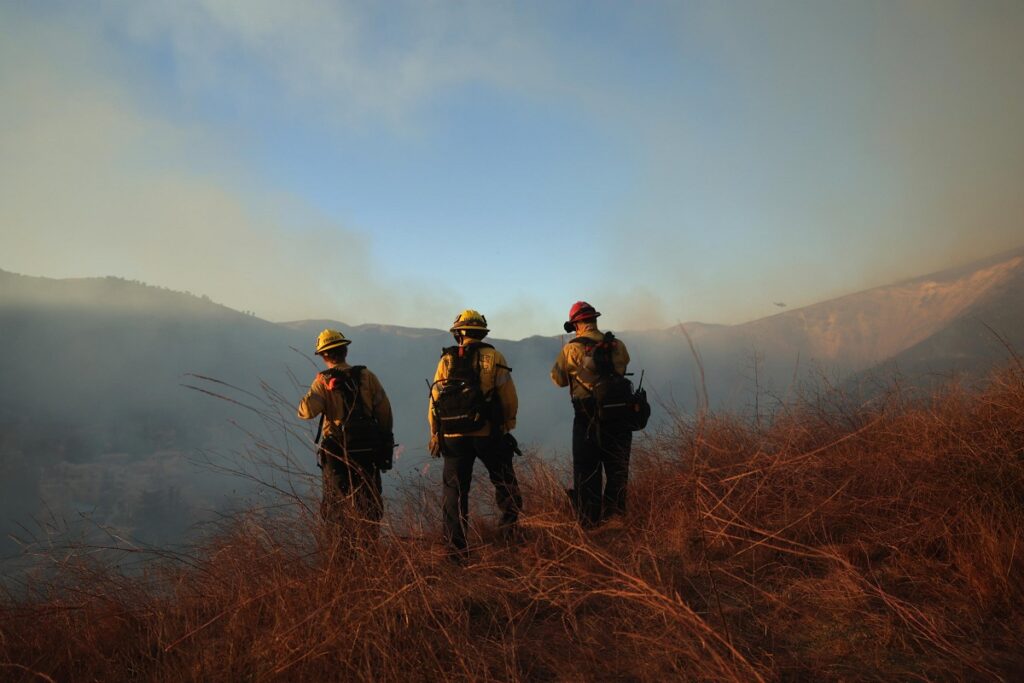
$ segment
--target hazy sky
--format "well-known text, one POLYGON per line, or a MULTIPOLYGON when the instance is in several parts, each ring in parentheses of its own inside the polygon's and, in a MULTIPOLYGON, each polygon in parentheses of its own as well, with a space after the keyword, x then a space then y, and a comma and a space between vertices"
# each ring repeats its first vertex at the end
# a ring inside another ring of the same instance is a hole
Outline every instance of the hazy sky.
POLYGON ((583 297, 597 305, 612 328, 655 327, 680 321, 737 322, 773 313, 775 300, 795 306, 971 260, 1024 243, 1024 2, 534 2, 337 2, 302 0, 29 2, 0 0, 0 269, 54 277, 115 275, 197 293, 275 321, 313 317, 443 328, 465 306, 485 311, 498 337, 558 333, 571 302, 583 297))

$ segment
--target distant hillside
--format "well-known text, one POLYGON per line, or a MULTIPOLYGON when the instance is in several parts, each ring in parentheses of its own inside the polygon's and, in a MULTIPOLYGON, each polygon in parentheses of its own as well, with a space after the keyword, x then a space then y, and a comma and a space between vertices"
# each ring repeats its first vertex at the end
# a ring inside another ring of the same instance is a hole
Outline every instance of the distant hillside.
MULTIPOLYGON (((821 361, 832 361, 845 370, 853 370, 871 366, 919 343, 973 312, 993 293, 1020 286, 1024 250, 1019 250, 972 265, 865 291, 739 326, 732 332, 747 335, 774 347, 801 348, 808 356, 821 361)), ((1019 300, 1015 307, 1023 308, 1019 300)))
POLYGON ((953 372, 978 377, 988 372, 992 367, 1005 361, 1014 353, 1024 355, 1024 251, 1014 253, 985 269, 988 273, 998 273, 998 278, 954 318, 945 325, 922 339, 894 354, 871 370, 874 377, 889 377, 896 371, 911 379, 930 378, 941 382, 953 372))
POLYGON ((983 373, 1007 354, 994 348, 994 338, 984 325, 991 325, 1020 347, 1024 345, 1024 249, 1013 250, 976 263, 845 296, 739 325, 700 329, 692 336, 702 349, 707 373, 718 392, 717 400, 733 406, 732 396, 748 393, 754 354, 758 355, 761 384, 783 394, 796 378, 822 371, 833 380, 840 380, 892 360, 911 374, 938 369, 983 373))
POLYGON ((130 421, 139 414, 158 414, 169 420, 197 420, 203 424, 206 410, 175 400, 183 395, 180 384, 187 372, 215 375, 231 382, 282 366, 280 353, 263 356, 268 342, 288 348, 289 336, 278 326, 198 297, 113 278, 55 281, 0 272, 0 353, 3 359, 4 389, 0 396, 0 409, 22 415, 50 414, 69 423, 102 420, 130 421))
POLYGON ((0 270, 0 307, 6 310, 16 309, 33 310, 99 310, 107 312, 136 313, 154 312, 207 318, 218 317, 228 321, 250 316, 214 302, 204 295, 194 295, 189 292, 180 292, 117 277, 58 279, 22 275, 0 270))
MULTIPOLYGON (((260 435, 287 427, 312 434, 315 426, 292 418, 294 406, 319 368, 311 352, 316 334, 325 327, 340 327, 353 341, 350 360, 370 367, 381 379, 395 407, 397 439, 403 446, 395 477, 422 469, 427 463, 426 393, 442 347, 453 343, 446 330, 317 320, 272 323, 199 297, 115 278, 57 280, 0 272, 0 495, 0 519, 15 520, 39 512, 41 501, 66 511, 88 510, 120 528, 156 531, 162 518, 170 536, 201 509, 216 509, 238 484, 194 469, 187 461, 198 452, 241 450, 253 440, 239 429, 260 435), (272 424, 243 407, 186 389, 182 384, 202 384, 188 373, 211 376, 258 395, 254 398, 219 385, 216 390, 252 405, 268 386, 280 395, 272 424)), ((956 370, 979 375, 1009 355, 991 328, 1019 350, 1024 349, 1024 248, 977 263, 847 296, 740 325, 689 324, 664 330, 636 332, 615 330, 631 351, 633 372, 646 371, 644 383, 656 402, 653 430, 673 413, 694 410, 701 377, 682 329, 690 335, 699 352, 711 407, 751 414, 755 390, 785 399, 794 385, 823 373, 831 381, 852 381, 866 371, 888 376, 897 368, 909 377, 956 370)), ((572 415, 566 392, 550 383, 549 370, 565 338, 535 336, 520 340, 493 340, 509 360, 520 396, 519 439, 542 449, 546 457, 567 465, 572 415)), ((312 444, 296 457, 313 469, 312 444)))
POLYGON ((423 339, 438 338, 450 339, 448 333, 441 329, 429 328, 413 328, 393 325, 373 324, 348 325, 342 322, 326 319, 304 320, 280 323, 284 327, 314 336, 327 327, 336 327, 344 329, 348 335, 364 333, 423 339))
POLYGON ((152 541, 174 541, 192 523, 213 510, 224 507, 229 493, 244 494, 240 485, 189 464, 202 451, 242 447, 245 436, 229 420, 250 431, 262 426, 249 412, 184 388, 187 373, 205 374, 255 389, 260 376, 287 390, 286 357, 290 340, 281 327, 197 297, 113 278, 58 281, 0 272, 0 464, 0 556, 13 550, 6 533, 20 532, 17 524, 52 515, 73 524, 81 515, 152 541))

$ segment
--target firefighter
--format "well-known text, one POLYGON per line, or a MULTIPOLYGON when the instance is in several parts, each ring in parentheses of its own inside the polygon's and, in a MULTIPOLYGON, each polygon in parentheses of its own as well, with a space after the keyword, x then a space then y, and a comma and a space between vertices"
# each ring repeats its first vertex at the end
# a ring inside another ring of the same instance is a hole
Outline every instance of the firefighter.
POLYGON ((513 454, 519 450, 511 433, 515 426, 518 402, 515 386, 503 353, 483 341, 489 331, 485 317, 475 310, 465 310, 458 316, 450 330, 458 345, 444 349, 436 370, 430 394, 428 417, 431 430, 430 451, 433 457, 443 457, 443 535, 451 559, 462 562, 467 558, 467 541, 468 499, 474 463, 478 458, 485 466, 495 490, 495 499, 500 512, 499 533, 506 540, 514 540, 522 500, 513 465, 513 454))
POLYGON ((569 320, 564 323, 565 332, 575 332, 575 337, 562 347, 551 372, 552 381, 559 387, 569 387, 574 413, 572 448, 573 472, 573 501, 580 523, 585 527, 592 527, 611 517, 625 513, 629 463, 633 428, 622 420, 601 420, 594 390, 605 377, 624 378, 630 358, 625 345, 611 334, 601 333, 595 320, 601 315, 588 302, 578 301, 570 308, 569 320))
POLYGON ((344 501, 351 499, 357 514, 364 520, 379 522, 383 514, 381 471, 389 468, 393 445, 393 418, 390 402, 378 378, 364 366, 352 366, 347 363, 347 353, 350 342, 339 330, 325 329, 317 338, 315 351, 327 368, 318 374, 298 406, 298 417, 309 420, 321 416, 321 438, 318 453, 318 465, 322 468, 323 492, 321 515, 326 520, 338 522, 344 519, 344 501))

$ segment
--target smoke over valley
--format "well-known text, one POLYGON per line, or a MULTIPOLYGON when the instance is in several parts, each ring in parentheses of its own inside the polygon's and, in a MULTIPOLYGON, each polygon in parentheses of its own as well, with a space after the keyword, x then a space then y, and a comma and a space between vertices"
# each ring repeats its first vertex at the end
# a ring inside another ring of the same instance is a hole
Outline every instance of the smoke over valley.
POLYGON ((13 681, 186 680, 559 681, 1020 680, 1024 662, 1024 223, 1024 3, 1019 0, 900 2, 503 2, 306 0, 0 1, 0 679, 13 681), (358 410, 341 351, 374 374, 391 402, 397 446, 387 472, 389 412, 372 377, 360 387, 375 420, 358 410), (519 400, 512 440, 510 426, 511 376, 519 400), (483 334, 496 351, 465 344, 483 334))
MULTIPOLYGON (((287 450, 308 473, 316 473, 312 441, 315 425, 297 420, 293 409, 319 368, 312 357, 312 341, 325 326, 341 328, 352 340, 350 361, 368 366, 379 376, 393 404, 400 450, 395 470, 385 477, 388 492, 407 477, 437 476, 427 451, 426 379, 431 377, 441 348, 452 343, 447 331, 317 320, 274 324, 196 296, 115 278, 56 280, 0 272, 0 416, 4 555, 16 556, 20 541, 59 530, 93 534, 102 528, 145 543, 181 543, 214 514, 257 503, 261 491, 248 479, 223 469, 246 469, 246 455, 265 441, 287 450)), ((736 325, 687 324, 658 330, 613 329, 630 348, 635 383, 641 373, 655 404, 649 436, 672 428, 674 415, 692 414, 702 402, 701 370, 711 408, 766 419, 784 402, 835 384, 846 386, 853 401, 867 400, 897 373, 922 388, 955 375, 976 379, 1009 360, 1009 349, 1024 348, 1024 250, 1015 250, 969 265, 736 325), (686 338, 692 339, 701 362, 699 368, 686 338)), ((510 362, 520 397, 518 438, 545 460, 567 468, 572 413, 567 396, 547 376, 564 338, 535 336, 519 340, 492 340, 510 362)), ((613 324, 617 311, 607 308, 604 319, 613 324)))

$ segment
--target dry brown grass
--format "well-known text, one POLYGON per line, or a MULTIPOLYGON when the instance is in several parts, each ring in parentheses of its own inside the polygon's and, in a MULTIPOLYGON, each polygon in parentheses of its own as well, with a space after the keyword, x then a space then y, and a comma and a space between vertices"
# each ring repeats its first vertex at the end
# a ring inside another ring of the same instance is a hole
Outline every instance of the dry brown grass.
MULTIPOLYGON (((519 461, 528 509, 523 542, 505 548, 480 524, 480 544, 469 567, 450 566, 438 549, 434 492, 413 491, 390 507, 392 522, 377 539, 355 520, 351 529, 318 530, 300 504, 229 519, 211 541, 187 553, 165 553, 138 576, 75 556, 57 558, 60 582, 35 581, 29 594, 0 604, 0 677, 11 680, 571 680, 1020 680, 1024 673, 1024 373, 1017 366, 995 376, 984 390, 972 392, 953 386, 923 403, 895 394, 853 411, 822 400, 790 406, 763 428, 730 416, 699 416, 635 449, 629 514, 624 521, 585 534, 573 522, 557 476, 536 457, 519 461)), ((476 510, 490 488, 480 481, 476 510)))

